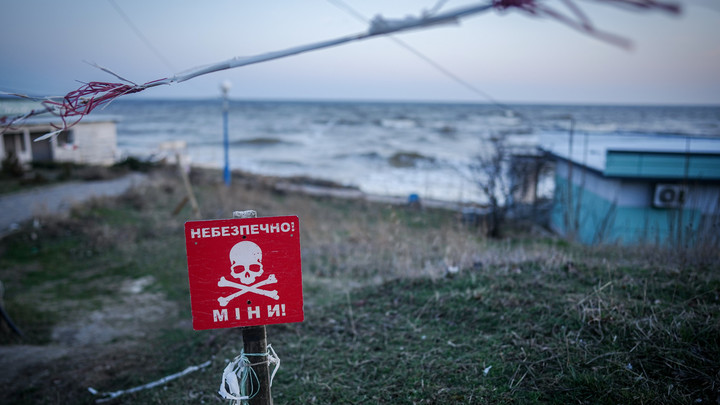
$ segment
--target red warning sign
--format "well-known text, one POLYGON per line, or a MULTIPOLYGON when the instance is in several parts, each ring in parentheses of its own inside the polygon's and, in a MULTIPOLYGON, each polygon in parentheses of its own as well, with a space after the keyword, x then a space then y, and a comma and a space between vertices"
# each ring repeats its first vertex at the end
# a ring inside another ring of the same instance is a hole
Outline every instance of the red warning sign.
POLYGON ((301 261, 299 235, 299 222, 296 216, 200 221, 190 221, 185 224, 186 243, 193 324, 195 330, 300 322, 304 320, 302 289, 301 261))

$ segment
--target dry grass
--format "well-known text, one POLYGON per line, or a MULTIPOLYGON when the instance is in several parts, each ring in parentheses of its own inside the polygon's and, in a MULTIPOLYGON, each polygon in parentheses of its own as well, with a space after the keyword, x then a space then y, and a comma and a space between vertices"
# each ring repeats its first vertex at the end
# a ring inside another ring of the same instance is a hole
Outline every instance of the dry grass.
MULTIPOLYGON (((520 228, 501 241, 485 239, 479 230, 466 228, 451 211, 429 210, 419 211, 385 205, 288 194, 273 189, 273 180, 237 176, 230 190, 219 183, 219 173, 199 172, 192 178, 204 218, 228 218, 233 210, 256 209, 261 216, 290 215, 300 216, 306 322, 268 327, 269 339, 284 361, 272 389, 277 403, 701 403, 720 401, 720 274, 717 263, 701 266, 644 251, 609 248, 582 248, 520 228)), ((161 388, 118 398, 115 403, 185 403, 214 402, 224 360, 239 352, 239 334, 236 330, 191 331, 182 223, 192 215, 188 206, 176 217, 170 215, 185 193, 174 171, 154 173, 151 183, 118 199, 94 201, 65 220, 48 220, 0 242, 0 277, 7 285, 6 303, 35 349, 56 346, 68 353, 32 362, 10 382, 3 403, 90 403, 95 399, 86 390, 89 385, 104 392, 129 388, 214 358, 212 367, 161 388), (110 341, 61 344, 53 335, 57 330, 83 330, 82 321, 107 312, 135 314, 137 322, 117 321, 110 341), (133 300, 106 286, 138 285, 144 283, 133 300), (138 312, 133 306, 160 308, 165 315, 138 312), (46 305, 32 306, 41 299, 46 305)), ((3 333, 3 345, 16 351, 18 340, 3 333)))

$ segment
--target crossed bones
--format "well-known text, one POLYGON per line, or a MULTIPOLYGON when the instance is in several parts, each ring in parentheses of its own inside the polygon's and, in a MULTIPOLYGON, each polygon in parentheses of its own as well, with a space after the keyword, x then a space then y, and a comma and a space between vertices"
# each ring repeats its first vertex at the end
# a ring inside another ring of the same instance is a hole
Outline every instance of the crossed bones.
POLYGON ((218 300, 219 304, 224 307, 235 298, 247 292, 250 292, 269 297, 278 301, 279 297, 276 290, 271 291, 260 289, 260 287, 270 284, 278 283, 274 274, 270 274, 266 280, 258 282, 256 284, 248 286, 230 281, 222 277, 218 282, 218 287, 232 287, 237 289, 238 291, 226 297, 219 297, 218 300))

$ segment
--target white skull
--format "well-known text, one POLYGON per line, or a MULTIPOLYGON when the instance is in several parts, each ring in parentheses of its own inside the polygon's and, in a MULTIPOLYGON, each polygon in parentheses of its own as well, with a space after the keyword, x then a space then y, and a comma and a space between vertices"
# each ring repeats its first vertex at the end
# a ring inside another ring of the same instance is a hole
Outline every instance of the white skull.
POLYGON ((230 251, 229 255, 231 263, 231 273, 232 277, 239 279, 241 283, 248 285, 252 285, 257 277, 261 276, 263 272, 262 259, 262 252, 259 246, 252 242, 248 241, 243 241, 234 245, 230 251), (237 267, 240 271, 236 272, 237 267))

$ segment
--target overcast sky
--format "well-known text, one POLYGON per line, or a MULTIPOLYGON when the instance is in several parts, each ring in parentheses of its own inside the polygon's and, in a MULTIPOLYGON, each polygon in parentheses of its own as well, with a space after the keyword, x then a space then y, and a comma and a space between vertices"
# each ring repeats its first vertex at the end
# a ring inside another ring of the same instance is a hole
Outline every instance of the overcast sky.
MULTIPOLYGON (((632 40, 633 50, 626 50, 579 33, 552 20, 536 18, 517 11, 501 12, 495 10, 463 19, 460 25, 442 26, 397 35, 401 40, 500 102, 577 103, 720 104, 720 6, 717 0, 683 0, 684 12, 678 17, 656 12, 640 13, 576 0, 597 27, 632 40)), ((78 87, 77 81, 118 81, 113 77, 82 62, 86 60, 100 64, 137 83, 171 76, 175 73, 238 56, 249 56, 366 31, 367 25, 327 0, 283 0, 171 1, 115 0, 137 30, 133 29, 108 0, 4 0, 0 28, 0 91, 40 95, 62 95, 78 87)), ((421 101, 489 101, 459 84, 387 38, 381 37, 205 76, 182 83, 149 89, 133 97, 169 98, 218 97, 220 83, 225 80, 232 82, 231 98, 240 99, 416 100, 421 101)), ((368 18, 381 14, 387 18, 402 18, 434 7, 436 0, 344 0, 368 18)), ((450 0, 442 8, 446 10, 478 2, 450 0)), ((547 4, 562 9, 559 0, 547 0, 547 4)))

